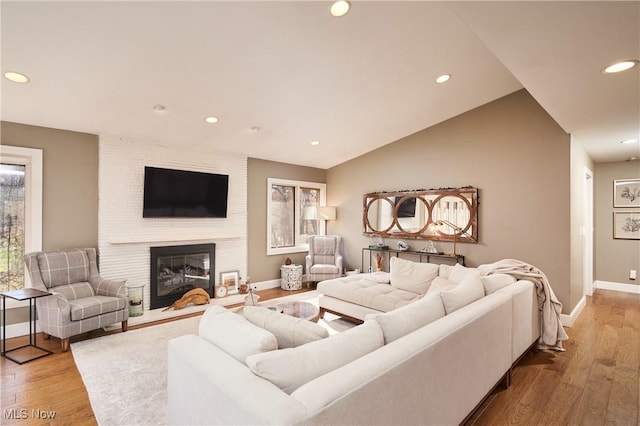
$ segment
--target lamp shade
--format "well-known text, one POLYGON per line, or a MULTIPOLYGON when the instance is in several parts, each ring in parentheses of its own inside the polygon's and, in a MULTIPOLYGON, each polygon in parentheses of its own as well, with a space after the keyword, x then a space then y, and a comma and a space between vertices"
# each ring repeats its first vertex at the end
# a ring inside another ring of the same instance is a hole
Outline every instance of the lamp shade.
POLYGON ((318 208, 318 218, 322 220, 336 220, 337 215, 337 211, 336 207, 330 206, 321 206, 319 207, 318 208))

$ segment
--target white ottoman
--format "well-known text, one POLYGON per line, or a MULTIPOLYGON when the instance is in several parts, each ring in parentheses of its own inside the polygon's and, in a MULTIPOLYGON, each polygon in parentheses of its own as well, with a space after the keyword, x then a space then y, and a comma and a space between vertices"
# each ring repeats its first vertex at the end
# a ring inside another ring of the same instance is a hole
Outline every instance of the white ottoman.
POLYGON ((300 290, 302 287, 302 273, 303 265, 295 265, 281 265, 281 289, 286 290, 300 290))

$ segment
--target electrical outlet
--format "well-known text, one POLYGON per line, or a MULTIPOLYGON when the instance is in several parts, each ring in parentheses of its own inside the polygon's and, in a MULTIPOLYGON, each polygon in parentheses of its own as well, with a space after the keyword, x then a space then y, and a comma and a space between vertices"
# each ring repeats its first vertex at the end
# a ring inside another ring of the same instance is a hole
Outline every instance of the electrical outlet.
POLYGON ((637 274, 636 270, 630 270, 629 277, 630 280, 635 280, 637 277, 636 272, 637 274))

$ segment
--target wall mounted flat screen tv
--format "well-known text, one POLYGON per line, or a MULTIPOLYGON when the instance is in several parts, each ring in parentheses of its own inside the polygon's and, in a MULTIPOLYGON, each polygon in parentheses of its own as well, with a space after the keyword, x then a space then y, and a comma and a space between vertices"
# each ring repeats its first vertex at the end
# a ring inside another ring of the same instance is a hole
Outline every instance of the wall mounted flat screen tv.
MULTIPOLYGON (((416 203, 416 197, 411 197, 406 199, 399 205, 397 213, 397 218, 404 218, 415 217, 416 203)), ((395 204, 397 205, 403 197, 395 197, 395 204)))
POLYGON ((150 167, 145 167, 143 213, 144 218, 154 218, 178 217, 187 218, 226 218, 227 214, 228 186, 228 175, 169 169, 150 167))

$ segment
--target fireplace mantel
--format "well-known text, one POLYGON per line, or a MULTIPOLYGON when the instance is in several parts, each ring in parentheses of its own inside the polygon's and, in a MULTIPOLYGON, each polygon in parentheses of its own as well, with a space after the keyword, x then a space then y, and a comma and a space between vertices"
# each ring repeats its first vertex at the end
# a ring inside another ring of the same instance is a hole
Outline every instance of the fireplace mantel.
POLYGON ((179 238, 175 238, 164 235, 155 237, 148 235, 115 237, 108 242, 113 245, 136 244, 151 243, 155 244, 160 243, 174 243, 204 242, 218 240, 238 240, 242 237, 239 235, 205 235, 201 231, 193 235, 182 233, 179 238))

